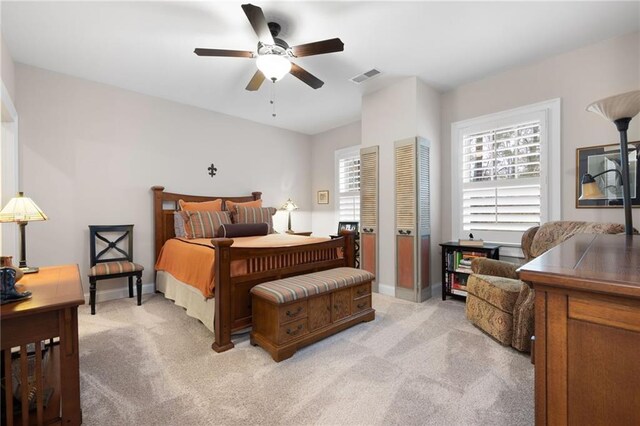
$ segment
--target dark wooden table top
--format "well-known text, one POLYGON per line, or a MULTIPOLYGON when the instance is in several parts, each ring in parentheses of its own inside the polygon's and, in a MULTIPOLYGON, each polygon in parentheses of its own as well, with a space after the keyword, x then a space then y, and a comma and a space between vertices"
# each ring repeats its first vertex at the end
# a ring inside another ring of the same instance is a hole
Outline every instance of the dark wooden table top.
POLYGON ((28 290, 32 292, 32 298, 23 301, 6 304, 0 307, 0 320, 6 320, 26 315, 54 310, 72 306, 84 305, 84 296, 79 271, 77 265, 60 265, 62 266, 41 267, 38 273, 30 274, 25 274, 17 284, 17 291, 23 291, 28 290))
POLYGON ((525 281, 569 289, 582 290, 628 297, 640 298, 640 236, 613 235, 603 234, 577 234, 542 255, 519 268, 520 278, 525 281))

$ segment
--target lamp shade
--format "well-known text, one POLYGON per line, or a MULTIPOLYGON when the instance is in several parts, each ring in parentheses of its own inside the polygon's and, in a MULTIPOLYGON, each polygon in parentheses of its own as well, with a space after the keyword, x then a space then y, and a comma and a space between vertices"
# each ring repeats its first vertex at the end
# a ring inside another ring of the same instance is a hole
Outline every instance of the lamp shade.
POLYGON ((0 212, 0 222, 22 222, 47 220, 48 218, 44 212, 38 207, 32 199, 24 196, 22 192, 19 192, 17 196, 11 199, 7 204, 0 212))
POLYGON ((582 194, 579 198, 579 200, 584 200, 601 199, 606 198, 595 181, 587 183, 582 183, 582 194))
POLYGON ((290 199, 288 199, 287 202, 284 203, 280 209, 281 210, 291 211, 299 209, 298 208, 298 206, 290 199))
POLYGON ((276 54, 263 54, 258 57, 256 64, 259 70, 263 73, 265 77, 275 82, 276 81, 284 77, 291 69, 291 62, 283 56, 276 54))
POLYGON ((640 90, 633 91, 605 98, 597 101, 587 106, 586 110, 600 115, 608 120, 613 121, 623 118, 632 118, 640 112, 640 90))

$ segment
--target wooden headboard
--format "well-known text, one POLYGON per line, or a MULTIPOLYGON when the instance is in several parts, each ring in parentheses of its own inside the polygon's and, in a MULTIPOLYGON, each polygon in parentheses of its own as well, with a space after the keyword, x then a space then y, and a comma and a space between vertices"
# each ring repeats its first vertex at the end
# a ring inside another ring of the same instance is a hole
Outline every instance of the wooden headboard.
POLYGON ((200 196, 165 192, 163 186, 154 186, 151 188, 153 192, 154 216, 154 228, 155 254, 154 263, 157 261, 160 251, 166 240, 175 237, 174 224, 174 212, 178 210, 178 200, 181 199, 186 202, 197 202, 210 201, 218 199, 223 199, 222 209, 226 209, 226 200, 237 202, 247 202, 261 199, 261 192, 254 192, 249 196, 233 196, 229 197, 219 196, 200 196))

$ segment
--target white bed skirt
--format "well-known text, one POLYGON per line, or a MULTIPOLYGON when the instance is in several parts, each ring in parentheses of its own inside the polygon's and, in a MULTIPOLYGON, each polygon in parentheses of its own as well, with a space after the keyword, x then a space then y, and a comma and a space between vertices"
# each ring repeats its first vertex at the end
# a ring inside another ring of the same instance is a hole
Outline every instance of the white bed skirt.
POLYGON ((199 290, 178 280, 169 273, 164 271, 157 271, 156 280, 156 290, 164 294, 165 298, 172 300, 179 306, 185 308, 188 315, 199 320, 212 332, 214 332, 214 315, 215 305, 214 298, 206 299, 199 290))

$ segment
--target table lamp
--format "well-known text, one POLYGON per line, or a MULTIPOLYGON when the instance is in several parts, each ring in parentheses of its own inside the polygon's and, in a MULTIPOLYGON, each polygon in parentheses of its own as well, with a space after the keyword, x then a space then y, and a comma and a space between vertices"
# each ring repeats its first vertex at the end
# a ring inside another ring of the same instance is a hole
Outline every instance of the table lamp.
POLYGON ((19 192, 17 196, 11 199, 7 204, 0 212, 0 222, 13 222, 17 223, 20 229, 20 254, 19 267, 25 274, 38 272, 39 268, 27 266, 26 258, 25 235, 25 228, 28 222, 35 221, 47 220, 48 218, 44 212, 29 198, 24 196, 23 192, 19 192))
MULTIPOLYGON (((613 122, 620 134, 620 158, 622 170, 623 202, 625 217, 625 231, 626 235, 633 235, 630 189, 627 132, 631 119, 640 112, 640 90, 636 90, 602 99, 587 106, 587 111, 593 112, 613 122)), ((589 181, 587 177, 587 183, 593 183, 589 181)))
POLYGON ((293 233, 291 225, 291 212, 298 209, 298 206, 289 198, 287 201, 280 209, 288 212, 288 228, 287 233, 293 233))

